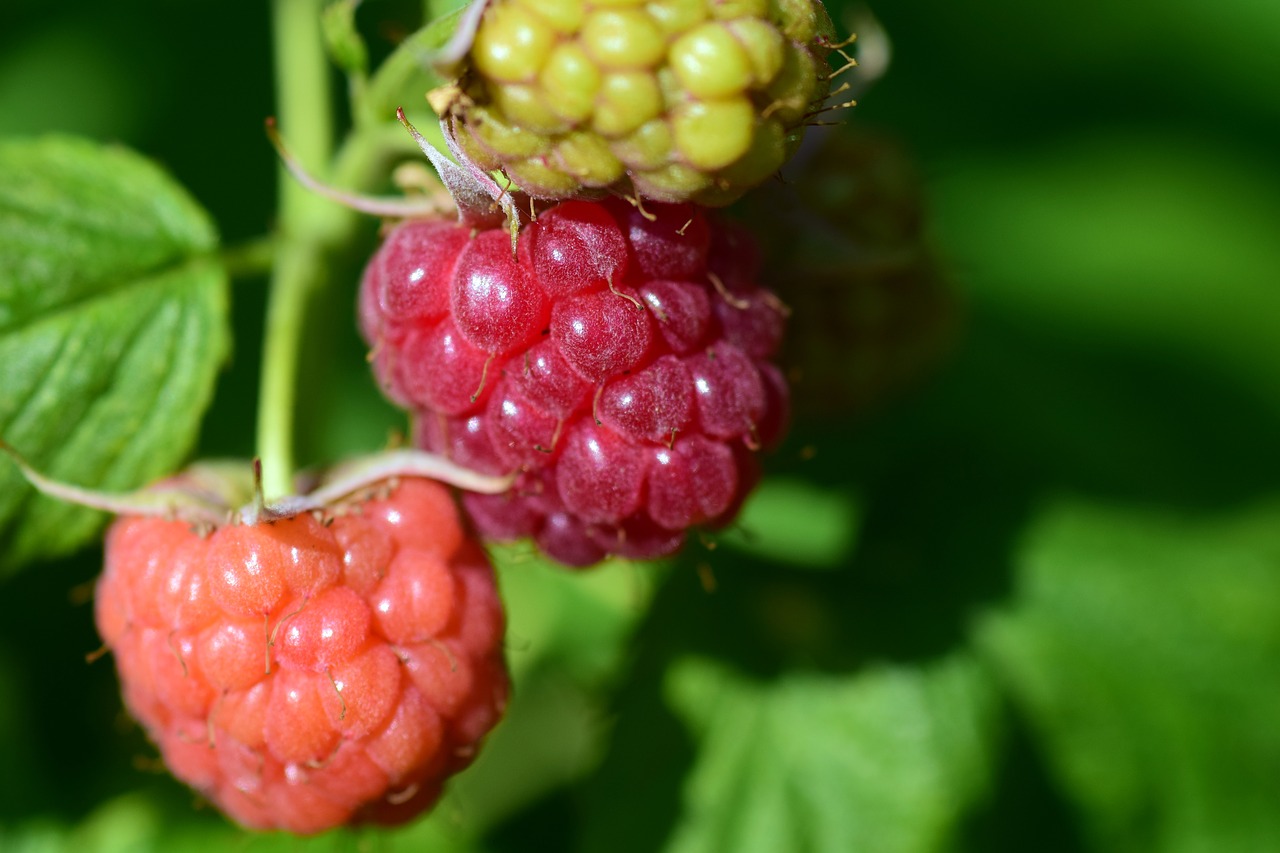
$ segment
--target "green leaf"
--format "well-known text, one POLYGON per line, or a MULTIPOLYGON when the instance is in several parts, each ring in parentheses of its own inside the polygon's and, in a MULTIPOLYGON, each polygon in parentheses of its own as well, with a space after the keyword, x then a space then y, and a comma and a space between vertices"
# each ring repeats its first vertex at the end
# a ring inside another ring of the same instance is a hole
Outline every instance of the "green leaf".
POLYGON ((1039 735, 1062 788, 1074 798, 1099 849, 1157 851, 1259 851, 1280 849, 1280 812, 1274 807, 1280 764, 1280 531, 1280 506, 1269 506, 1236 518, 1210 521, 1068 504, 1049 509, 1033 528, 1020 555, 1018 604, 1010 612, 988 618, 979 634, 980 642, 1039 735))
POLYGON ((445 80, 437 73, 432 64, 441 51, 455 36, 464 17, 465 9, 459 8, 433 20, 404 39, 374 72, 360 106, 364 121, 376 122, 394 119, 396 107, 404 106, 412 118, 415 111, 411 105, 422 103, 423 92, 441 85, 445 80))
POLYGON ((447 17, 458 12, 465 6, 470 4, 471 0, 426 0, 425 5, 428 11, 431 20, 435 20, 447 17))
POLYGON ((720 538, 720 542, 762 558, 812 568, 836 568, 848 559, 856 538, 860 507, 847 491, 824 490, 797 478, 766 478, 746 502, 732 529, 720 538))
POLYGON ((0 131, 1 135, 47 132, 53 129, 108 138, 128 137, 144 132, 145 118, 139 94, 148 90, 149 78, 144 66, 136 62, 136 44, 127 44, 115 39, 105 39, 99 30, 66 16, 53 25, 32 31, 10 41, 0 58, 0 131))
POLYGON ((667 685, 671 701, 701 742, 697 762, 685 785, 683 813, 667 849, 679 853, 698 851, 876 851, 880 853, 943 850, 952 845, 963 818, 988 792, 998 703, 983 673, 971 659, 955 657, 923 669, 900 667, 873 669, 848 678, 791 674, 772 684, 755 683, 704 659, 686 659, 671 671, 667 685))
MULTIPOLYGON (((112 490, 132 488, 172 471, 190 449, 228 347, 226 278, 213 253, 218 240, 208 217, 167 174, 135 153, 69 137, 0 142, 0 364, 0 434, 40 471, 66 482, 112 490)), ((102 516, 37 495, 7 462, 0 469, 0 576, 32 559, 66 553, 84 544, 96 532, 102 516)))
POLYGON ((584 573, 574 573, 538 555, 532 547, 502 545, 492 550, 509 619, 507 633, 508 660, 518 701, 511 702, 502 725, 490 736, 478 761, 449 790, 466 808, 468 829, 483 829, 519 811, 558 786, 582 776, 596 765, 607 738, 602 684, 615 679, 626 661, 627 643, 645 613, 654 586, 651 576, 660 569, 649 565, 639 569, 623 560, 609 561, 584 573))
POLYGON ((607 561, 586 572, 573 572, 541 555, 529 542, 512 545, 494 545, 490 549, 508 611, 509 662, 515 676, 544 665, 567 673, 583 684, 593 685, 615 676, 626 656, 626 644, 648 608, 660 569, 652 564, 639 566, 621 559, 607 561))
POLYGON ((1079 338, 1108 338, 1174 353, 1240 376, 1280 407, 1280 378, 1275 351, 1280 332, 1280 290, 1275 286, 1280 254, 1274 224, 1280 216, 1280 188, 1267 161, 1250 161, 1245 152, 1151 134, 1110 133, 1081 138, 1039 152, 950 162, 938 187, 939 230, 958 269, 963 269, 976 296, 1046 328, 1069 329, 1079 338))

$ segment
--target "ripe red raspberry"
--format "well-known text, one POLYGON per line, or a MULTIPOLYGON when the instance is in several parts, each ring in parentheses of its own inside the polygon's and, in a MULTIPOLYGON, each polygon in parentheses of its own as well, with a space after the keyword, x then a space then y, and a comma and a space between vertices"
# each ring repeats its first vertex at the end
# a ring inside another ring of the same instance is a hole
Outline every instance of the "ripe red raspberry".
POLYGON ((106 645, 115 655, 126 705, 156 742, 170 770, 246 827, 314 833, 348 822, 398 823, 435 803, 445 779, 471 762, 479 741, 502 716, 509 688, 502 652, 504 617, 491 569, 480 546, 465 538, 455 506, 443 485, 423 479, 405 479, 394 491, 370 500, 268 522, 225 525, 202 537, 183 521, 137 516, 121 517, 107 534, 105 568, 97 587, 96 622, 106 645))
POLYGON ((515 257, 507 231, 409 220, 394 229, 368 265, 361 289, 361 327, 373 350, 375 370, 389 397, 417 414, 416 442, 474 470, 492 474, 520 473, 513 488, 502 495, 465 495, 464 502, 480 532, 497 540, 532 536, 547 554, 568 565, 590 565, 610 553, 644 560, 668 554, 679 548, 689 527, 727 522, 756 478, 752 451, 779 440, 786 420, 787 387, 779 370, 767 361, 779 347, 784 323, 782 305, 754 282, 759 259, 745 233, 709 220, 693 205, 655 205, 642 212, 614 199, 606 202, 568 201, 555 206, 521 229, 515 257))

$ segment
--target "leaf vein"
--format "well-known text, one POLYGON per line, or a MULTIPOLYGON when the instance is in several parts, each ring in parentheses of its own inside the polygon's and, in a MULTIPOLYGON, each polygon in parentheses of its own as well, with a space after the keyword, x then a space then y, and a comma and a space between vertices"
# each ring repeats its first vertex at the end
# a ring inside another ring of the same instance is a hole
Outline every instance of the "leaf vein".
POLYGON ((89 280, 92 289, 86 289, 63 302, 48 306, 37 312, 0 326, 0 335, 19 333, 37 324, 56 319, 67 314, 73 314, 98 301, 115 297, 134 289, 163 285, 167 279, 189 272, 193 274, 201 268, 217 264, 216 255, 212 253, 203 253, 178 258, 130 274, 128 281, 113 286, 109 279, 89 280))

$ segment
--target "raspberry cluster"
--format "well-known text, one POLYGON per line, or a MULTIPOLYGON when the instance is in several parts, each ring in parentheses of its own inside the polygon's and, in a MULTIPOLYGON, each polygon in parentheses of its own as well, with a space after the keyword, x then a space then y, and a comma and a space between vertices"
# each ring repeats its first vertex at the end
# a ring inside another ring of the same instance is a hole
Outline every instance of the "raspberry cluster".
MULTIPOLYGON (((726 204, 776 171, 794 149, 804 123, 828 93, 831 26, 820 0, 486 0, 467 20, 476 24, 442 129, 458 164, 435 152, 399 112, 453 194, 463 223, 409 218, 393 228, 364 271, 358 318, 387 396, 415 414, 415 443, 468 469, 457 486, 508 490, 500 494, 463 493, 471 525, 490 539, 532 538, 545 553, 569 566, 588 566, 611 554, 646 560, 675 552, 691 528, 730 521, 757 477, 755 452, 780 440, 788 420, 789 390, 773 359, 782 343, 786 311, 758 281, 760 259, 751 236, 694 206, 726 204), (532 199, 569 199, 542 211, 513 233, 490 218, 499 206, 516 229, 517 205, 485 171, 502 169, 532 199)), ((401 823, 433 805, 446 778, 466 766, 505 708, 509 685, 501 647, 505 619, 486 554, 467 534, 446 487, 415 477, 385 492, 356 501, 345 488, 265 505, 260 482, 250 522, 224 523, 220 502, 202 535, 188 521, 126 513, 109 531, 96 602, 97 628, 117 661, 125 702, 159 747, 172 772, 245 826, 306 834, 353 822, 401 823)), ((206 509, 202 489, 184 505, 206 509)))
POLYGON ((832 24, 819 0, 634 0, 492 0, 483 14, 451 109, 468 155, 485 169, 503 169, 526 193, 543 198, 567 198, 592 189, 610 189, 660 201, 723 205, 775 173, 796 147, 806 118, 828 93, 832 24))
POLYGON ((520 472, 513 489, 499 496, 467 494, 463 500, 480 532, 497 540, 532 536, 546 553, 567 565, 588 566, 610 553, 645 560, 677 550, 690 526, 727 521, 755 479, 753 451, 779 439, 787 417, 787 388, 780 370, 768 361, 780 344, 785 320, 780 302, 754 282, 758 260, 751 241, 742 231, 709 220, 699 208, 687 205, 652 205, 643 211, 614 200, 605 202, 567 201, 552 208, 521 229, 515 257, 506 231, 411 219, 393 229, 365 270, 359 314, 378 377, 390 398, 416 413, 418 443, 484 473, 520 472))
POLYGON ((481 739, 501 717, 509 688, 501 647, 505 619, 485 553, 465 537, 452 499, 443 486, 427 480, 404 480, 393 493, 318 519, 308 513, 268 523, 227 525, 202 538, 183 521, 124 516, 110 528, 96 599, 97 628, 117 661, 126 705, 155 741, 171 771, 246 827, 313 833, 348 822, 398 823, 434 803, 445 778, 469 764, 481 739))

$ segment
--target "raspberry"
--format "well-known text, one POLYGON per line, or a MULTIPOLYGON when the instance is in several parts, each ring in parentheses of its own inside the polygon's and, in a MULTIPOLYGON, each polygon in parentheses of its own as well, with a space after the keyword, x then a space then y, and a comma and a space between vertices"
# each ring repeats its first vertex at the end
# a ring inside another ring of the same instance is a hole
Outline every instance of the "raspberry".
POLYGON ((604 189, 661 201, 724 205, 776 172, 795 150, 809 116, 829 93, 827 57, 833 46, 831 23, 820 0, 656 0, 646 3, 619 3, 600 0, 491 0, 484 12, 447 110, 462 132, 458 135, 469 156, 485 169, 502 169, 528 194, 542 198, 566 198, 604 189))
MULTIPOLYGON (((738 209, 750 224, 769 224, 758 230, 768 241, 764 248, 770 277, 779 282, 779 295, 794 309, 795 331, 785 343, 784 360, 804 377, 795 387, 795 406, 808 414, 839 418, 862 412, 925 377, 941 363, 955 342, 962 312, 957 295, 928 238, 923 184, 907 153, 892 141, 865 133, 834 132, 812 150, 803 170, 787 183, 767 186, 745 198, 738 209)), ((767 313, 757 319, 748 310, 738 320, 752 324, 773 322, 767 313)), ((733 255, 739 250, 728 246, 716 252, 733 255)))
POLYGON ((97 586, 96 622, 106 645, 115 655, 126 704, 158 746, 172 772, 246 827, 310 834, 349 822, 401 823, 434 803, 446 777, 469 765, 479 741, 502 716, 509 684, 501 649, 504 619, 491 569, 481 548, 464 537, 455 506, 444 487, 430 480, 405 478, 389 495, 268 522, 223 525, 202 538, 186 522, 139 516, 120 517, 107 534, 105 568, 97 586))
POLYGON ((481 534, 500 541, 532 536, 547 554, 567 565, 588 566, 611 553, 643 560, 669 554, 680 546, 689 527, 727 523, 755 479, 753 450, 778 441, 786 425, 787 389, 779 371, 767 361, 779 346, 784 320, 781 304, 756 284, 756 256, 746 236, 725 230, 692 205, 655 205, 643 212, 618 201, 573 201, 557 204, 521 229, 514 261, 507 233, 494 228, 473 233, 466 225, 432 226, 437 243, 421 247, 424 224, 408 220, 392 231, 366 268, 361 291, 361 330, 372 348, 375 373, 390 397, 416 414, 416 443, 476 471, 496 475, 518 472, 514 486, 503 495, 464 494, 464 502, 481 534), (513 294, 487 315, 466 308, 471 293, 513 294), (453 306, 447 315, 395 311, 393 304, 421 305, 429 301, 453 306), (735 252, 721 251, 721 243, 742 241, 735 252))

